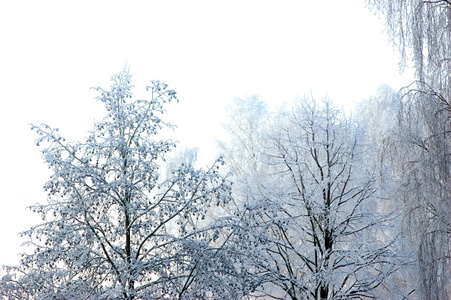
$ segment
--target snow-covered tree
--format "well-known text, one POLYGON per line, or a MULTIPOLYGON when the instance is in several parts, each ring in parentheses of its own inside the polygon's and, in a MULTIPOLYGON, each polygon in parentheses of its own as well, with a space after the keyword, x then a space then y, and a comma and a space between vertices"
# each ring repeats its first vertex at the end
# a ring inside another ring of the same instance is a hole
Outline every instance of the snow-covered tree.
POLYGON ((312 100, 304 99, 290 112, 281 113, 270 125, 265 135, 261 158, 267 177, 259 175, 252 179, 254 187, 243 199, 242 231, 249 233, 242 241, 249 249, 249 257, 254 260, 255 276, 261 276, 262 283, 256 294, 275 298, 306 299, 336 299, 371 298, 373 289, 379 286, 394 269, 390 259, 390 249, 392 237, 385 235, 383 229, 386 224, 388 215, 379 208, 378 192, 374 172, 365 162, 367 153, 363 133, 355 123, 345 118, 342 111, 333 107, 330 101, 325 101, 320 104, 312 100))
POLYGON ((43 146, 42 155, 52 172, 51 179, 44 185, 49 197, 47 203, 34 205, 31 209, 42 216, 42 223, 23 233, 34 252, 24 256, 19 267, 10 267, 0 286, 2 295, 8 299, 116 299, 233 298, 240 296, 232 280, 225 280, 233 267, 229 258, 220 251, 224 243, 220 238, 226 221, 207 218, 210 209, 230 200, 230 184, 217 173, 223 159, 218 159, 209 170, 196 170, 189 164, 183 164, 172 170, 169 178, 160 178, 160 166, 166 153, 176 146, 171 140, 159 140, 159 129, 172 126, 161 119, 165 102, 177 100, 175 92, 159 81, 153 81, 147 88, 151 99, 131 101, 132 93, 131 76, 126 69, 112 78, 111 90, 96 88, 100 93, 99 99, 105 106, 107 113, 103 121, 95 124, 95 128, 84 141, 76 143, 68 142, 54 129, 46 125, 31 127, 38 133, 37 146, 43 146))
POLYGON ((396 157, 395 169, 402 177, 399 187, 399 194, 405 204, 404 209, 406 224, 413 244, 417 246, 418 280, 417 292, 422 299, 447 299, 451 297, 451 243, 451 228, 449 220, 451 201, 450 153, 451 143, 451 126, 449 121, 451 106, 451 2, 447 0, 428 1, 420 0, 369 0, 370 6, 386 15, 388 32, 395 45, 399 47, 403 62, 412 57, 416 81, 401 91, 402 104, 399 111, 399 125, 397 151, 400 155, 396 157))

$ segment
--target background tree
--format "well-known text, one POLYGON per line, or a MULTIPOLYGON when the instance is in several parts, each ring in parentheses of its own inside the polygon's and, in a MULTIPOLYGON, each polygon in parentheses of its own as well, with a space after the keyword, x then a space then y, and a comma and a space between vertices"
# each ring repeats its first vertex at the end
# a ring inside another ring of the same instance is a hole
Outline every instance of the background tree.
POLYGON ((58 134, 58 130, 45 125, 32 127, 39 135, 36 145, 47 144, 42 151, 44 160, 52 171, 51 179, 44 185, 49 195, 48 203, 32 206, 33 211, 41 214, 43 223, 23 233, 29 240, 28 244, 34 247, 34 252, 24 256, 19 267, 10 267, 1 284, 3 295, 11 299, 117 299, 188 298, 209 296, 231 298, 239 296, 235 290, 231 293, 226 281, 215 280, 215 269, 227 269, 227 258, 220 254, 217 242, 222 226, 220 221, 206 220, 206 216, 212 206, 229 201, 230 195, 230 185, 218 173, 219 165, 224 164, 220 158, 209 170, 195 170, 189 163, 178 166, 167 179, 160 178, 160 165, 165 154, 175 147, 174 141, 157 139, 160 128, 172 126, 159 118, 164 111, 164 102, 177 100, 175 92, 159 81, 152 81, 148 89, 151 99, 128 102, 132 95, 131 75, 125 70, 112 78, 111 90, 96 88, 101 94, 98 98, 105 106, 107 114, 102 122, 95 124, 95 128, 82 143, 68 143, 58 134))
POLYGON ((450 285, 451 287, 450 237, 451 229, 449 219, 451 203, 450 160, 450 132, 451 61, 450 57, 451 49, 451 3, 446 0, 433 1, 413 0, 406 1, 394 0, 374 0, 368 1, 373 8, 385 14, 387 18, 387 26, 391 39, 400 51, 404 63, 411 55, 416 78, 415 82, 401 91, 402 104, 399 111, 399 125, 397 150, 400 155, 396 157, 396 170, 401 177, 399 188, 399 196, 405 202, 404 211, 406 223, 405 232, 410 234, 412 244, 417 248, 418 282, 417 290, 421 299, 447 299, 451 297, 450 285))
POLYGON ((227 107, 228 112, 227 121, 224 125, 226 131, 230 134, 230 139, 226 141, 219 141, 219 147, 224 155, 230 159, 229 164, 232 168, 235 175, 235 179, 238 175, 242 180, 246 180, 247 175, 252 172, 256 172, 260 168, 263 133, 264 124, 269 120, 269 113, 267 110, 267 105, 255 95, 244 97, 244 98, 237 97, 227 107))
POLYGON ((374 96, 361 102, 357 108, 357 115, 361 124, 365 125, 366 140, 371 149, 370 156, 366 161, 375 170, 380 198, 385 199, 382 203, 384 211, 394 211, 397 215, 391 222, 386 234, 396 237, 393 248, 399 261, 399 268, 396 273, 391 275, 378 290, 378 298, 385 299, 412 299, 419 296, 417 290, 418 269, 416 262, 417 247, 412 243, 410 232, 406 232, 409 228, 403 214, 405 203, 399 200, 405 197, 403 189, 403 170, 399 168, 399 161, 405 161, 405 155, 409 150, 399 148, 399 123, 402 104, 399 94, 388 86, 382 85, 374 96))

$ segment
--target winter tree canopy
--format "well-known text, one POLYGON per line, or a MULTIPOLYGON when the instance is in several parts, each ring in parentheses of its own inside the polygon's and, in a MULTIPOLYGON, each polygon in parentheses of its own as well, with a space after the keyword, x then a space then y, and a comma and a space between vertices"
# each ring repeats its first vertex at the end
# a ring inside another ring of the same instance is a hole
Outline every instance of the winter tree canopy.
MULTIPOLYGON (((256 95, 235 98, 229 107, 225 126, 229 139, 218 136, 221 156, 202 170, 194 167, 202 146, 191 145, 187 148, 170 139, 174 126, 163 118, 169 102, 178 102, 177 93, 161 81, 151 81, 144 100, 134 98, 131 73, 126 69, 112 77, 110 89, 95 88, 105 116, 81 141, 67 141, 58 129, 45 124, 31 126, 50 174, 44 186, 48 197, 29 208, 42 220, 21 235, 26 246, 18 266, 5 266, 0 283, 0 298, 10 300, 31 299, 316 299, 451 299, 451 135, 451 2, 447 0, 366 0, 369 8, 385 16, 388 38, 399 51, 401 69, 411 67, 415 70, 415 80, 397 92, 384 84, 373 97, 362 100, 352 113, 345 112, 327 98, 317 102, 314 96, 301 98, 292 105, 273 110, 256 95)), ((190 116, 208 127, 218 114, 210 113, 208 117, 190 116)), ((277 91, 283 91, 292 80, 270 82, 277 91)), ((210 97, 213 89, 225 89, 228 83, 199 89, 210 97)), ((187 82, 196 93, 197 86, 187 82)))

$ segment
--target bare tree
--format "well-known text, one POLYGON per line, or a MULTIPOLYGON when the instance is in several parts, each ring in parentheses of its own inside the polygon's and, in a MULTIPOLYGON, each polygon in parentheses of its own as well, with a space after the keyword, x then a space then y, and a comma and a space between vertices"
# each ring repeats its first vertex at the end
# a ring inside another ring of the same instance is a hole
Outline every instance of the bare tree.
POLYGON ((249 231, 242 243, 248 245, 250 258, 254 260, 255 273, 262 278, 262 283, 255 295, 296 299, 332 299, 371 298, 373 289, 379 286, 394 269, 390 261, 391 237, 384 236, 382 228, 388 220, 387 215, 378 211, 377 188, 373 172, 364 162, 366 153, 363 143, 364 138, 357 125, 344 117, 342 111, 334 108, 328 100, 320 104, 304 98, 293 111, 281 114, 268 128, 272 128, 264 136, 261 160, 267 175, 252 173, 248 175, 254 187, 243 199, 243 232, 249 231))

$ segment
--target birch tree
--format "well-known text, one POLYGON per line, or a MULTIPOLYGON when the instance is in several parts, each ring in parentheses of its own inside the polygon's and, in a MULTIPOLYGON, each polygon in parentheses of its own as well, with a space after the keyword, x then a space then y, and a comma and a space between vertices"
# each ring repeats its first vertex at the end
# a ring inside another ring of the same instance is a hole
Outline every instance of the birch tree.
POLYGON ((104 104, 107 112, 102 122, 95 124, 95 128, 84 141, 76 143, 66 142, 57 130, 46 125, 32 126, 39 136, 35 144, 44 148, 41 155, 53 173, 44 187, 49 196, 47 203, 34 205, 31 209, 42 216, 42 223, 23 233, 34 252, 23 256, 20 267, 9 267, 8 274, 1 282, 2 295, 9 299, 160 299, 217 297, 232 298, 240 295, 224 280, 225 276, 217 277, 219 268, 223 272, 229 268, 227 257, 218 252, 221 245, 218 241, 224 223, 206 218, 211 208, 230 200, 230 185, 217 171, 223 160, 219 159, 207 170, 195 170, 190 164, 184 164, 172 170, 169 178, 160 178, 160 167, 165 155, 176 146, 171 140, 160 140, 158 134, 161 129, 173 126, 161 119, 165 102, 177 100, 175 91, 168 89, 167 84, 153 80, 147 88, 151 100, 130 101, 132 94, 131 75, 125 70, 112 77, 112 89, 95 88, 100 94, 98 100, 104 104))
POLYGON ((416 81, 401 91, 402 106, 399 111, 398 152, 403 154, 397 157, 396 169, 403 177, 398 191, 405 204, 404 211, 406 222, 406 233, 410 233, 411 242, 417 248, 418 280, 417 291, 420 298, 429 299, 447 299, 451 297, 451 260, 450 235, 451 229, 449 220, 451 192, 449 149, 451 145, 449 120, 451 99, 451 2, 446 0, 431 1, 415 0, 404 1, 398 0, 370 0, 369 3, 372 8, 386 15, 388 32, 392 41, 400 51, 403 63, 412 58, 416 81))

